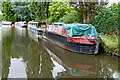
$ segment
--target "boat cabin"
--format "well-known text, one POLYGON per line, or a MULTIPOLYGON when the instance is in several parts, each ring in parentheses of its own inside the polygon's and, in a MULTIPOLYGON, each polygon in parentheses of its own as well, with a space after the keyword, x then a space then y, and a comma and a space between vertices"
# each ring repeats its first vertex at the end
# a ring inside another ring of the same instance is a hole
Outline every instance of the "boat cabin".
POLYGON ((27 27, 27 22, 25 21, 18 21, 20 22, 15 22, 15 26, 18 27, 27 27))
POLYGON ((56 22, 58 23, 53 23, 53 24, 48 26, 47 29, 47 31, 51 32, 55 32, 56 33, 67 37, 68 34, 69 36, 69 34, 63 23, 56 22))
POLYGON ((64 36, 69 37, 79 38, 84 36, 85 38, 85 36, 90 37, 97 37, 98 35, 96 30, 95 27, 91 26, 93 25, 85 24, 65 24, 57 22, 58 23, 52 23, 54 24, 50 25, 47 27, 47 31, 51 32, 55 32, 56 33, 64 36))
POLYGON ((41 28, 45 27, 46 23, 44 22, 39 22, 29 21, 28 24, 30 27, 34 27, 41 28))

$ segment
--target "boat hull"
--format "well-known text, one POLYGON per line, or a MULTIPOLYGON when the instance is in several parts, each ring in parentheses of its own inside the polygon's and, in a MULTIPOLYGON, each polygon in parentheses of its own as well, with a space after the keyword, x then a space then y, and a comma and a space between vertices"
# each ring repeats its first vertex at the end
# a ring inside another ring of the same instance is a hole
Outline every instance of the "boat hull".
POLYGON ((2 22, 2 25, 7 25, 12 26, 12 24, 3 24, 2 22))
POLYGON ((18 27, 27 28, 27 25, 15 25, 15 27, 18 27))
POLYGON ((51 32, 45 31, 43 37, 52 42, 61 47, 70 51, 81 53, 92 54, 94 54, 96 46, 95 44, 85 44, 79 43, 67 42, 67 37, 59 35, 60 34, 55 34, 51 32))

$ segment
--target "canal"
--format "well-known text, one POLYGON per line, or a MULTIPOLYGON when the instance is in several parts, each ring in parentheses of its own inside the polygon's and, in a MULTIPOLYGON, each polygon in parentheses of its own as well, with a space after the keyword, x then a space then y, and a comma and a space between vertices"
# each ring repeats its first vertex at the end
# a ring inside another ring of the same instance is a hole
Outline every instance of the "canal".
POLYGON ((0 77, 3 78, 118 78, 120 75, 120 70, 118 69, 120 65, 120 60, 116 57, 109 56, 102 53, 100 53, 97 55, 96 56, 92 55, 81 54, 70 52, 61 48, 50 42, 44 39, 40 39, 42 38, 36 34, 36 33, 28 31, 27 29, 23 28, 12 27, 12 28, 8 26, 3 26, 1 27, 0 28, 0 73, 0 77))

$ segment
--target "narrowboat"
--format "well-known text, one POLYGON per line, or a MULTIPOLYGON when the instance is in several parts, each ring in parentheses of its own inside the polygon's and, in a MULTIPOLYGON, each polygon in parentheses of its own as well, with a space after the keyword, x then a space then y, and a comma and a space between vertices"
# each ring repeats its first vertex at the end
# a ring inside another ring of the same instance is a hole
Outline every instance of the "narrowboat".
POLYGON ((12 26, 12 22, 8 21, 2 21, 2 25, 8 25, 12 26))
POLYGON ((65 24, 61 22, 56 22, 58 23, 53 23, 52 25, 48 25, 46 29, 44 29, 43 38, 44 38, 52 42, 61 47, 70 51, 81 53, 92 54, 97 54, 99 49, 99 45, 101 41, 101 40, 100 36, 99 38, 97 32, 94 26, 87 24, 65 24))
POLYGON ((25 21, 21 21, 19 22, 15 22, 15 27, 20 27, 27 28, 27 22, 25 21))
POLYGON ((41 35, 42 35, 43 31, 44 26, 45 28, 46 23, 44 22, 39 22, 29 21, 28 24, 28 30, 30 30, 34 32, 36 32, 41 35))

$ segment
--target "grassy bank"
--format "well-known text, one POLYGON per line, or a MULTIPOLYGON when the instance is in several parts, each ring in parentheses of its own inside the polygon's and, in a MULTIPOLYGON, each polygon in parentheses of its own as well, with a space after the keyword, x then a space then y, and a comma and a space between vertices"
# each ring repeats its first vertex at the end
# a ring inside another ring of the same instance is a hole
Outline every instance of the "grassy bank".
POLYGON ((102 34, 98 35, 101 37, 102 41, 101 46, 107 54, 114 55, 118 54, 117 53, 118 45, 118 40, 116 36, 113 37, 109 35, 110 36, 106 35, 108 36, 102 34))

